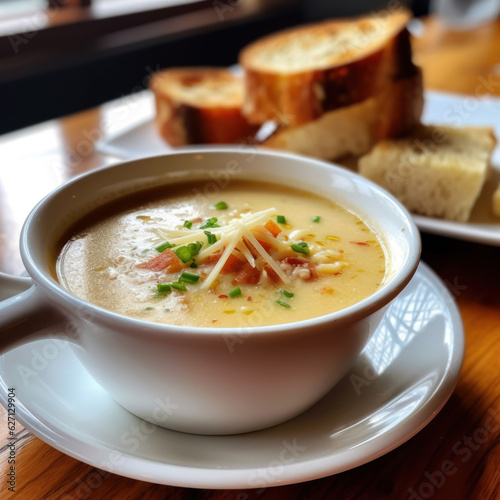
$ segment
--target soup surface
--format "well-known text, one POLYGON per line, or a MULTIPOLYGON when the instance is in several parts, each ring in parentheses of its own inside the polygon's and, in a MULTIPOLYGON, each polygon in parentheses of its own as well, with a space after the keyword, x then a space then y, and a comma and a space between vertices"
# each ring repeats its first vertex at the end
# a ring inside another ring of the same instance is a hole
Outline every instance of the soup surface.
POLYGON ((386 257, 378 236, 359 218, 344 208, 328 200, 303 191, 273 184, 233 181, 214 198, 202 195, 204 184, 180 184, 137 194, 97 211, 77 226, 68 237, 57 260, 56 271, 60 283, 75 295, 101 307, 136 318, 160 323, 206 327, 252 327, 293 322, 327 314, 354 304, 376 291, 383 281, 386 271, 386 257))

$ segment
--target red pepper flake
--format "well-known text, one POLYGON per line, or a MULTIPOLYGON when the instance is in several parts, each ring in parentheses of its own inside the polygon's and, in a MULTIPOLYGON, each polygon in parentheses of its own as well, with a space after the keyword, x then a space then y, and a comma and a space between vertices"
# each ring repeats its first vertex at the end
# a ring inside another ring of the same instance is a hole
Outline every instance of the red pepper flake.
POLYGON ((362 246, 370 246, 369 244, 365 242, 361 242, 351 241, 350 243, 356 244, 362 246))
POLYGON ((214 323, 218 321, 219 320, 215 319, 211 321, 214 323))
POLYGON ((221 299, 225 299, 229 298, 228 295, 227 295, 222 294, 217 297, 221 299))
POLYGON ((247 297, 247 301, 248 301, 252 302, 252 298, 253 297, 249 296, 247 297))

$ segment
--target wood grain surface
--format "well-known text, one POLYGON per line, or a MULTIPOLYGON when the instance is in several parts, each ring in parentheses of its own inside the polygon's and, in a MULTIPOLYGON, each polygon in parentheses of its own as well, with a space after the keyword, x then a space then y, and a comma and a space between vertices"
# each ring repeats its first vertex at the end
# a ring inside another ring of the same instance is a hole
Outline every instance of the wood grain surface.
MULTIPOLYGON (((62 454, 17 425, 16 493, 7 491, 8 430, 6 410, 0 410, 0 498, 4 499, 215 499, 220 500, 387 499, 492 500, 500 498, 500 248, 423 234, 423 258, 449 286, 456 299, 465 324, 466 336, 465 361, 454 393, 443 409, 428 426, 405 444, 377 460, 347 472, 311 482, 261 490, 198 490, 156 485, 109 474, 62 454), (448 465, 453 471, 440 486, 433 486, 429 478, 448 465), (458 456, 455 450, 458 442, 467 451, 458 456), (498 416, 498 421, 491 421, 491 414, 498 416)), ((147 96, 140 95, 123 99, 95 109, 19 131, 0 138, 0 271, 17 274, 23 271, 18 248, 18 239, 22 223, 29 211, 40 198, 74 175, 118 160, 96 152, 92 143, 99 137, 113 133, 148 112, 147 96)), ((432 17, 425 22, 425 32, 414 40, 416 62, 424 68, 426 88, 477 95, 480 84, 491 93, 500 95, 500 20, 467 32, 452 32, 432 17)))

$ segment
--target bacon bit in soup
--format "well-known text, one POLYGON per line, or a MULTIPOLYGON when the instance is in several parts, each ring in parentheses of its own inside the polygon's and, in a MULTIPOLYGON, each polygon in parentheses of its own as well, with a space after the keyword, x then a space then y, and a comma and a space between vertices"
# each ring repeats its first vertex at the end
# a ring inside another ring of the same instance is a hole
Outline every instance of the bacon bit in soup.
POLYGON ((260 277, 261 273, 258 269, 252 267, 249 263, 244 263, 241 269, 238 273, 232 283, 235 284, 243 283, 244 284, 256 284, 260 281, 260 277))
POLYGON ((365 242, 362 242, 350 241, 350 243, 355 244, 362 246, 370 246, 369 243, 365 242))
POLYGON ((252 302, 252 300, 253 300, 251 296, 248 296, 247 299, 247 301, 252 302))
POLYGON ((190 222, 195 223, 200 223, 202 222, 202 218, 200 217, 195 217, 197 218, 190 219, 190 222))
POLYGON ((271 219, 263 226, 275 237, 277 237, 282 231, 282 229, 271 219))
POLYGON ((264 265, 263 269, 266 273, 268 278, 272 283, 276 283, 280 282, 280 278, 277 274, 268 264, 264 265))
POLYGON ((232 273, 236 273, 241 269, 244 264, 239 258, 232 253, 233 254, 230 254, 227 260, 221 270, 221 273, 226 274, 232 273))
POLYGON ((177 255, 169 249, 165 249, 161 254, 146 262, 138 265, 135 267, 142 269, 148 269, 155 272, 166 270, 167 273, 173 273, 181 271, 184 267, 184 265, 177 255))

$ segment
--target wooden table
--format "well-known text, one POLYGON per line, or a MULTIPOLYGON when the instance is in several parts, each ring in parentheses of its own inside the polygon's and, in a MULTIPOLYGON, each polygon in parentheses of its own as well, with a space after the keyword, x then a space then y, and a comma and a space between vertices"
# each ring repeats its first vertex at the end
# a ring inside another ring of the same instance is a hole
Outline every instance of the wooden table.
MULTIPOLYGON (((500 498, 500 249, 436 236, 423 235, 423 259, 449 284, 461 310, 466 332, 465 361, 454 394, 437 417, 415 437, 384 457, 345 473, 306 483, 261 490, 234 491, 196 490, 155 485, 113 475, 104 477, 100 486, 89 491, 81 485, 101 475, 100 471, 62 454, 18 426, 17 473, 16 494, 6 491, 7 453, 7 419, 5 409, 0 410, 0 497, 34 500, 64 498, 126 499, 145 498, 254 500, 287 499, 409 499, 413 490, 422 498, 491 500, 500 498), (441 469, 449 459, 457 469, 440 487, 428 488, 429 476, 441 469), (459 441, 471 451, 458 457, 453 449, 459 441), (493 411, 499 420, 495 426, 488 420, 493 411)), ((98 108, 0 137, 0 271, 19 275, 23 270, 18 249, 18 239, 22 222, 34 204, 44 195, 74 175, 118 160, 94 151, 93 141, 121 129, 148 112, 145 95, 128 97, 98 108)), ((490 83, 489 90, 500 96, 500 20, 466 33, 449 31, 433 18, 425 23, 425 32, 414 44, 417 62, 424 68, 426 87, 475 95, 482 79, 490 83)))

